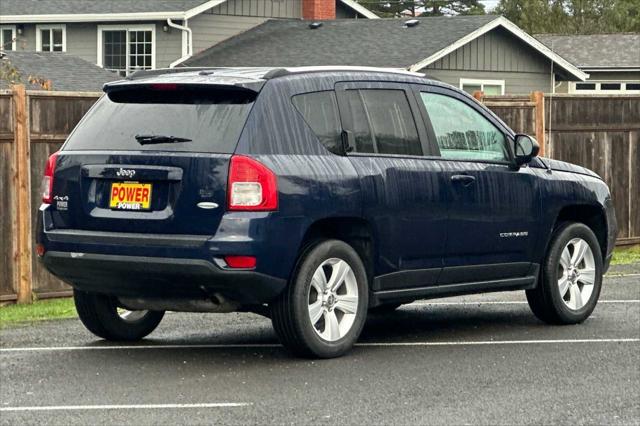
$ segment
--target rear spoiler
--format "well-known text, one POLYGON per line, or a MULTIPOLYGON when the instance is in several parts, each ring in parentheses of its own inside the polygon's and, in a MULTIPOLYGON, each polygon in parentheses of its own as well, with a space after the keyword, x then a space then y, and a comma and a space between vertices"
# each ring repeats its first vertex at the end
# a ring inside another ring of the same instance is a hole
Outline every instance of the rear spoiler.
POLYGON ((250 88, 244 83, 234 84, 202 83, 188 82, 180 83, 149 81, 143 82, 136 81, 104 85, 104 91, 111 101, 119 103, 209 103, 246 103, 255 101, 260 90, 253 81, 250 88))
POLYGON ((202 71, 194 75, 185 76, 178 74, 165 74, 143 79, 125 80, 121 80, 105 83, 102 90, 106 93, 123 90, 130 90, 152 88, 171 87, 176 91, 181 87, 211 89, 217 87, 224 89, 237 89, 243 91, 248 91, 258 94, 266 82, 266 80, 260 79, 250 79, 239 76, 214 76, 206 71, 202 71))

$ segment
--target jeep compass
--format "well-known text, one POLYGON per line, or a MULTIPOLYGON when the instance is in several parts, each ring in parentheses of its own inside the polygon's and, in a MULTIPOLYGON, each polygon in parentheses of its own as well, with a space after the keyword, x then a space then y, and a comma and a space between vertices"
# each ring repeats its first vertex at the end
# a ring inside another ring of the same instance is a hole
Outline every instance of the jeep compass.
POLYGON ((112 341, 142 340, 158 326, 165 311, 204 312, 252 311, 270 317, 281 343, 296 355, 328 358, 345 354, 357 340, 370 310, 388 311, 415 300, 493 291, 524 290, 533 313, 548 324, 582 323, 594 310, 615 241, 616 225, 609 189, 599 176, 585 168, 537 156, 539 146, 532 137, 515 133, 493 113, 464 92, 419 74, 385 69, 345 67, 269 68, 178 69, 141 72, 104 86, 104 94, 80 122, 59 151, 48 159, 43 181, 43 202, 38 216, 37 251, 48 270, 71 285, 80 319, 93 334, 112 341))

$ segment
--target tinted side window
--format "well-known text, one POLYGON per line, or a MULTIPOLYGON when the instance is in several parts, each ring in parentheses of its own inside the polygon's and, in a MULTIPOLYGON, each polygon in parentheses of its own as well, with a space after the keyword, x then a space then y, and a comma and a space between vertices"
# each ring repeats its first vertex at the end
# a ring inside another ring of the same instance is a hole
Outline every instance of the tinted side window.
POLYGON ((341 143, 341 127, 335 95, 334 91, 323 91, 321 92, 310 93, 293 96, 292 101, 297 110, 301 113, 307 123, 323 145, 331 152, 338 154, 342 152, 341 143))
POLYGON ((346 93, 347 106, 350 117, 351 128, 350 129, 353 133, 355 144, 355 152, 366 153, 376 153, 370 127, 364 107, 360 91, 356 90, 348 90, 346 93))
POLYGON ((373 89, 365 90, 347 90, 347 103, 350 115, 355 142, 355 152, 370 153, 408 155, 423 155, 422 148, 415 123, 406 94, 403 90, 373 89))
POLYGON ((478 112, 461 101, 445 95, 421 92, 421 97, 429 116, 441 154, 443 158, 466 160, 505 161, 509 161, 509 155, 504 134, 478 112))

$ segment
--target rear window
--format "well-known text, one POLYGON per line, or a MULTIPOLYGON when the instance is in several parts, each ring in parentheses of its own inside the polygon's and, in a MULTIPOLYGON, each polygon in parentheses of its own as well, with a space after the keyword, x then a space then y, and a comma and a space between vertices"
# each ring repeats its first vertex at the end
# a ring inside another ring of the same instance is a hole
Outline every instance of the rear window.
POLYGON ((64 149, 69 150, 118 150, 223 153, 232 153, 235 148, 257 93, 246 90, 194 87, 187 88, 173 85, 153 85, 139 88, 110 92, 99 100, 68 139, 64 149))

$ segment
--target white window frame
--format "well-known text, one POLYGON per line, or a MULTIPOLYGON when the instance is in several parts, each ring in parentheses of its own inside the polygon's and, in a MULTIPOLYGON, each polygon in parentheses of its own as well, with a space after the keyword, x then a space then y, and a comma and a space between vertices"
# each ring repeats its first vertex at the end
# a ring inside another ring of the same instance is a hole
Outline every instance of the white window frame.
POLYGON ((582 82, 569 82, 569 94, 619 94, 617 95, 625 94, 640 94, 640 90, 627 90, 626 87, 627 84, 636 84, 640 83, 640 81, 636 80, 589 80, 582 82), (601 84, 605 84, 609 83, 620 84, 622 88, 619 90, 601 90, 601 84), (578 90, 576 87, 577 84, 595 84, 595 90, 578 90))
MULTIPOLYGON (((41 32, 44 30, 62 30, 62 52, 66 52, 67 45, 66 40, 66 24, 58 24, 54 25, 36 25, 36 51, 43 52, 42 45, 42 37, 41 32)), ((53 46, 53 38, 54 37, 50 36, 50 41, 53 46)))
MULTIPOLYGON (((16 52, 17 48, 17 29, 15 25, 0 25, 0 31, 6 30, 9 29, 12 31, 12 37, 11 50, 16 52)), ((6 40, 1 40, 0 46, 0 50, 4 50, 4 43, 8 42, 6 40)), ((0 34, 1 36, 1 31, 0 34)))
POLYGON ((469 85, 473 85, 480 86, 482 91, 484 92, 484 85, 489 85, 500 86, 501 90, 501 95, 505 95, 505 80, 498 80, 480 79, 476 79, 460 78, 459 87, 462 91, 465 84, 469 85))
POLYGON ((151 70, 156 68, 156 24, 151 24, 147 25, 97 25, 97 65, 104 68, 103 61, 103 31, 126 31, 126 71, 129 75, 129 58, 130 54, 129 49, 129 33, 133 31, 151 31, 151 70))

